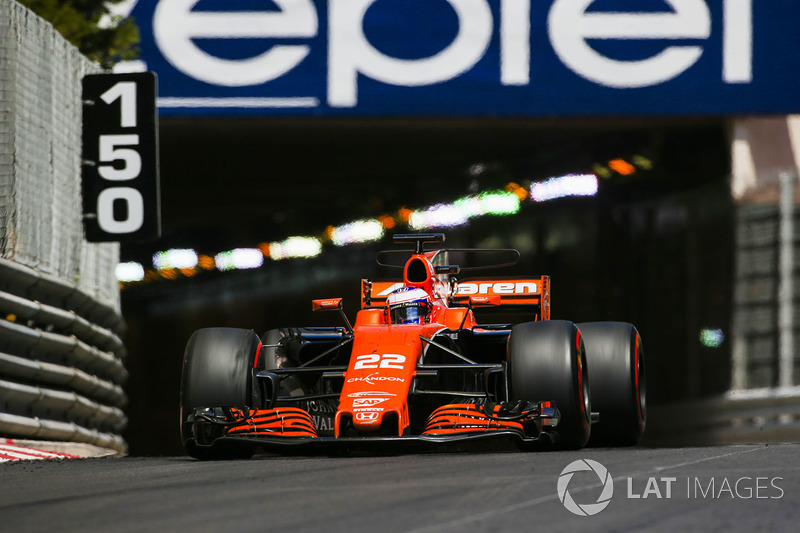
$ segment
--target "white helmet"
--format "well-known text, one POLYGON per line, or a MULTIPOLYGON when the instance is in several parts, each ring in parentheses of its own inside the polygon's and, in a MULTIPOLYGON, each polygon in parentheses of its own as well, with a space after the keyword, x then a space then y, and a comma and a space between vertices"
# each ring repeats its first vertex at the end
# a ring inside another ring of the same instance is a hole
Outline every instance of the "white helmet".
POLYGON ((422 289, 415 287, 401 287, 390 294, 387 299, 387 305, 386 309, 387 321, 393 324, 409 324, 414 323, 421 324, 429 321, 429 315, 432 309, 431 300, 427 292, 422 289))

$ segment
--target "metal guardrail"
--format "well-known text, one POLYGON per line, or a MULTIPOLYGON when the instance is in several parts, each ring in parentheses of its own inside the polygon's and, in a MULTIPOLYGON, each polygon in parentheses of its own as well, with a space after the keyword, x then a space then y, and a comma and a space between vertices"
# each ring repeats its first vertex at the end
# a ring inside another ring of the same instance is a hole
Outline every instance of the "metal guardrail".
POLYGON ((690 402, 652 407, 648 411, 648 425, 644 444, 673 445, 702 445, 751 442, 770 443, 800 441, 800 387, 732 391, 723 396, 690 402))
POLYGON ((74 285, 58 277, 37 271, 31 268, 7 259, 0 258, 0 289, 21 297, 53 306, 63 310, 69 310, 84 318, 89 322, 107 330, 118 336, 124 336, 125 330, 125 324, 123 318, 114 307, 101 303, 96 297, 79 289, 74 285))
POLYGON ((126 353, 121 337, 124 333, 124 321, 119 313, 62 280, 0 258, 0 435, 87 443, 124 453, 127 446, 119 434, 128 422, 121 408, 125 406, 127 399, 121 385, 128 377, 124 364, 126 353))
POLYGON ((81 216, 80 143, 82 126, 81 83, 84 74, 101 70, 54 30, 51 25, 15 1, 0 0, 0 77, 4 80, 0 98, 0 153, 4 154, 0 174, 0 387, 0 436, 92 443, 111 450, 123 451, 126 445, 118 434, 127 422, 121 408, 126 400, 120 385, 126 380, 123 318, 119 312, 119 292, 113 272, 119 257, 119 243, 89 243, 84 239, 81 216))

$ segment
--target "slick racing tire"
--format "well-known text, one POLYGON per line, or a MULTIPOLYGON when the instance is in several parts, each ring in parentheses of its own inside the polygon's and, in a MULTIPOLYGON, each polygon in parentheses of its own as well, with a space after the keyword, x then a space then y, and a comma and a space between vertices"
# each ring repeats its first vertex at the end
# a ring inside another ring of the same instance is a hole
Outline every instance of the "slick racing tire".
POLYGON ((560 419, 555 431, 557 437, 556 446, 568 449, 579 449, 586 445, 591 432, 591 401, 585 352, 579 330, 571 321, 547 321, 520 323, 512 328, 508 343, 507 359, 509 367, 510 400, 553 401, 560 414, 560 419))
POLYGON ((577 324, 583 336, 591 372, 591 384, 592 408, 599 413, 599 420, 592 425, 590 446, 629 446, 636 445, 644 433, 646 422, 646 394, 645 371, 641 337, 633 325, 619 322, 593 322, 577 324))
POLYGON ((180 400, 182 441, 189 455, 199 459, 220 459, 249 457, 254 453, 248 447, 210 446, 211 442, 197 442, 204 439, 193 434, 192 418, 195 408, 218 408, 235 407, 242 408, 255 405, 252 387, 252 370, 260 343, 258 336, 251 330, 228 328, 208 328, 196 331, 190 338, 187 345, 183 365, 180 400))

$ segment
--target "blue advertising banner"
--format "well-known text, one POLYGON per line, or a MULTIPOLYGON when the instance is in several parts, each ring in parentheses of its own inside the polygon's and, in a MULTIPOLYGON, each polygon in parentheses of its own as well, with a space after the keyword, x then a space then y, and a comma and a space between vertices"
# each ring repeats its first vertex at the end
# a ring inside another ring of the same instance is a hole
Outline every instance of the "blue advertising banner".
POLYGON ((155 71, 159 78, 159 106, 161 115, 429 116, 520 116, 786 114, 800 111, 800 7, 793 0, 452 0, 138 0, 131 11, 141 30, 142 69, 155 71))

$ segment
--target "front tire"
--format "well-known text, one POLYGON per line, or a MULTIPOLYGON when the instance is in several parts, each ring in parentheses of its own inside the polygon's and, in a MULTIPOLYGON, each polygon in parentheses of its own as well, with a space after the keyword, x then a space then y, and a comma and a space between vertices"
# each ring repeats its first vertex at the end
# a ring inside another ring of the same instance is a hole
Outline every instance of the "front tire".
POLYGON ((245 408, 257 405, 252 384, 252 369, 261 343, 257 335, 251 330, 228 328, 207 328, 196 331, 187 342, 183 365, 180 400, 181 414, 181 433, 185 449, 190 456, 200 459, 216 459, 239 458, 252 456, 252 450, 246 447, 234 447, 219 444, 211 447, 213 442, 204 442, 204 438, 193 433, 195 408, 245 408))
POLYGON ((554 401, 561 417, 555 430, 558 437, 557 446, 569 449, 578 449, 585 446, 590 436, 591 401, 585 352, 580 332, 574 323, 566 321, 548 321, 520 323, 512 328, 509 339, 507 358, 509 366, 510 399, 530 401, 554 401))
POLYGON ((592 425, 591 446, 629 446, 636 445, 644 433, 646 422, 646 389, 644 360, 641 337, 633 325, 619 322, 594 322, 577 324, 583 336, 592 370, 591 391, 594 411, 599 412, 599 421, 592 425))

